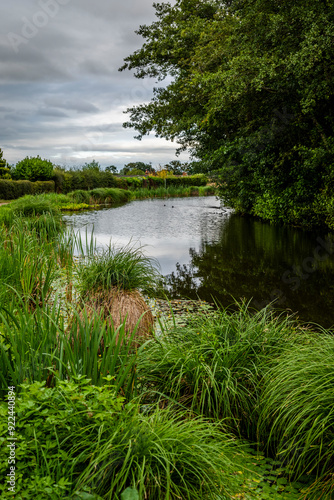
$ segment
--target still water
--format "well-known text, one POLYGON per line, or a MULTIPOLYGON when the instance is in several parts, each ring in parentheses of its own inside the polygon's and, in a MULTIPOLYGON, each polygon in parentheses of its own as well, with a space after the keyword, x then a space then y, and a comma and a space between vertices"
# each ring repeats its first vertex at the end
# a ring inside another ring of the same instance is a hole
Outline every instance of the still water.
POLYGON ((110 243, 120 246, 128 244, 131 239, 131 245, 144 246, 143 250, 146 255, 156 258, 160 265, 161 273, 165 276, 166 286, 172 298, 200 298, 212 302, 213 298, 225 306, 232 304, 234 298, 252 300, 252 305, 259 308, 275 299, 278 308, 291 310, 302 320, 315 322, 327 328, 334 326, 334 240, 332 236, 319 231, 307 232, 300 229, 276 226, 246 217, 239 216, 221 205, 215 197, 193 197, 136 201, 120 206, 66 216, 67 222, 82 233, 94 231, 98 246, 106 246, 110 243))

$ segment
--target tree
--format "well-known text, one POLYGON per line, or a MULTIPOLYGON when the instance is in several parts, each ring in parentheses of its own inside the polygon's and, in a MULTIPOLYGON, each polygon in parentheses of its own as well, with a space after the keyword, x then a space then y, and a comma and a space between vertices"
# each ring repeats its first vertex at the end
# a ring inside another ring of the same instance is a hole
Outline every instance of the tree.
POLYGON ((85 171, 89 170, 87 171, 99 172, 101 171, 101 167, 99 163, 95 160, 90 161, 92 162, 87 163, 87 162, 83 165, 82 170, 85 171))
POLYGON ((187 162, 182 163, 181 161, 177 160, 173 160, 166 164, 165 163, 164 167, 168 172, 173 174, 176 175, 181 175, 185 172, 188 172, 189 166, 187 162))
POLYGON ((10 167, 7 162, 3 157, 3 152, 1 148, 0 149, 0 178, 9 179, 11 178, 10 171, 11 170, 10 167))
POLYGON ((120 174, 123 175, 144 175, 146 171, 152 172, 153 171, 151 163, 146 163, 139 161, 137 162, 131 162, 127 164, 121 169, 120 174))
POLYGON ((108 172, 112 172, 110 173, 116 174, 117 172, 117 167, 113 165, 109 165, 111 166, 108 166, 104 169, 108 172))
POLYGON ((43 159, 39 156, 35 157, 28 157, 28 156, 17 163, 13 172, 13 178, 18 179, 24 179, 32 181, 45 181, 51 179, 53 175, 53 165, 51 161, 43 159))
POLYGON ((225 200, 238 209, 271 218, 279 217, 280 206, 287 206, 286 216, 288 220, 296 210, 305 215, 312 203, 316 203, 320 193, 334 185, 334 132, 334 68, 330 61, 334 59, 334 45, 331 40, 334 29, 333 0, 280 0, 232 0, 223 2, 212 0, 177 0, 175 4, 155 4, 157 20, 149 26, 141 26, 137 32, 145 39, 143 47, 127 57, 121 70, 127 69, 134 70, 136 78, 155 77, 161 82, 168 76, 167 84, 155 89, 153 99, 149 103, 129 108, 130 119, 124 126, 136 128, 140 138, 153 130, 157 136, 178 141, 181 150, 189 148, 194 158, 200 159, 200 170, 215 174, 225 200))

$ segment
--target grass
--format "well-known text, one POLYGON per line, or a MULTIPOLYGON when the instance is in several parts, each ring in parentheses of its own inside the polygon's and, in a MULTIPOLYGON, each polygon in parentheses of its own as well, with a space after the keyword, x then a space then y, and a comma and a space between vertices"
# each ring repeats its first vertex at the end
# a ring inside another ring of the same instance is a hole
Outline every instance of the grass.
POLYGON ((0 227, 0 302, 5 303, 17 297, 32 307, 45 302, 50 294, 52 284, 57 277, 56 246, 50 238, 51 233, 58 232, 58 221, 47 215, 43 215, 37 219, 32 218, 26 219, 18 217, 10 228, 4 226, 0 227))
POLYGON ((162 326, 162 335, 151 341, 139 360, 138 373, 148 381, 151 387, 158 392, 167 395, 174 400, 181 401, 193 411, 215 420, 224 419, 227 424, 240 434, 255 439, 259 407, 259 400, 262 390, 262 380, 269 365, 285 352, 287 347, 301 342, 303 331, 296 329, 291 321, 285 318, 274 318, 268 310, 251 315, 246 305, 241 305, 238 312, 230 313, 226 310, 204 313, 187 318, 187 325, 162 326))
POLYGON ((317 476, 315 487, 320 499, 324 495, 333 493, 334 486, 332 479, 334 472, 334 464, 333 460, 334 450, 334 339, 331 334, 323 332, 305 344, 293 347, 267 374, 265 380, 265 388, 262 398, 263 402, 259 422, 259 434, 268 436, 267 446, 273 453, 286 463, 292 476, 297 478, 305 474, 312 474, 317 476))
POLYGON ((79 282, 79 288, 82 295, 93 291, 108 290, 113 287, 125 290, 140 290, 147 293, 153 292, 160 280, 160 275, 157 262, 143 254, 142 248, 136 248, 128 245, 122 248, 110 246, 105 250, 93 255, 89 255, 86 259, 79 263, 77 270, 79 282))
MULTIPOLYGON (((1 362, 0 377, 3 388, 9 384, 19 388, 22 383, 44 382, 51 387, 54 383, 55 378, 62 380, 71 380, 81 376, 89 377, 94 385, 104 385, 104 377, 113 376, 116 389, 131 398, 135 393, 136 388, 135 381, 136 373, 135 366, 138 354, 131 348, 131 343, 122 341, 128 335, 123 325, 116 329, 107 325, 98 314, 90 315, 86 313, 82 315, 70 310, 68 318, 64 317, 64 313, 56 303, 52 306, 30 310, 23 301, 9 304, 0 314, 1 327, 0 358, 1 362), (101 339, 104 344, 104 351, 100 351, 101 339)), ((132 337, 137 332, 133 330, 132 337)))

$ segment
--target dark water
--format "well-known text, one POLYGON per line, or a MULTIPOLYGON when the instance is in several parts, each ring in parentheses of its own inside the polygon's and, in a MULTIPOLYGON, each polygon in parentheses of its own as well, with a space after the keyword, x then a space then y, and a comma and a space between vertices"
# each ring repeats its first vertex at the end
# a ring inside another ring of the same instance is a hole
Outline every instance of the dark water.
POLYGON ((172 297, 201 298, 211 302, 213 297, 225 306, 240 298, 253 299, 251 304, 258 308, 276 299, 277 307, 295 312, 301 320, 315 322, 327 328, 334 325, 334 237, 317 231, 307 232, 299 229, 276 226, 249 218, 243 218, 220 206, 220 202, 214 197, 161 199, 136 201, 119 207, 87 212, 65 217, 69 222, 82 231, 93 229, 98 245, 104 246, 111 242, 116 245, 124 245, 130 241, 136 245, 145 245, 144 252, 159 261, 162 273, 166 278, 167 286, 172 297))

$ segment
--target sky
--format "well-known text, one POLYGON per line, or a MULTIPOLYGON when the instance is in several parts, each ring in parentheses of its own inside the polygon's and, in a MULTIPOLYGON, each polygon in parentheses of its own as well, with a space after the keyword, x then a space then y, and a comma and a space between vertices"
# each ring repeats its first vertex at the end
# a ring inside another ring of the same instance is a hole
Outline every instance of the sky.
POLYGON ((124 63, 123 59, 142 46, 144 40, 134 32, 142 24, 151 24, 155 19, 155 10, 152 5, 153 0, 16 0, 12 2, 2 2, 0 8, 0 146, 8 163, 13 164, 27 156, 39 156, 49 159, 55 164, 70 167, 78 167, 95 159, 103 167, 114 165, 121 169, 126 163, 137 161, 150 162, 156 167, 175 159, 188 160, 187 152, 175 157, 176 144, 150 134, 139 141, 134 138, 136 130, 123 128, 122 124, 130 118, 124 112, 127 108, 150 100, 156 81, 136 79, 128 69, 119 73, 118 68, 124 63))

